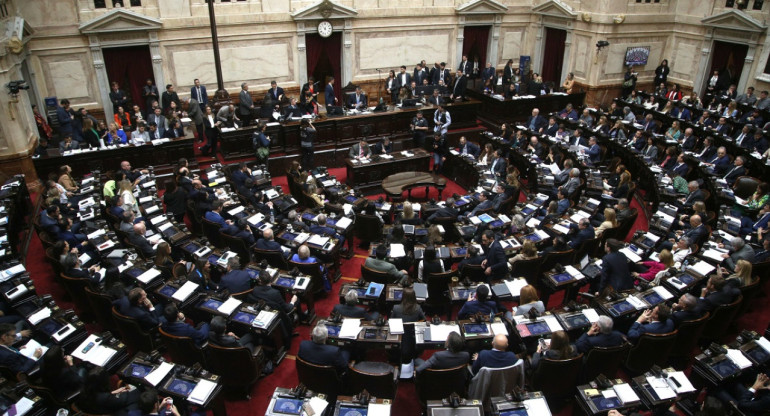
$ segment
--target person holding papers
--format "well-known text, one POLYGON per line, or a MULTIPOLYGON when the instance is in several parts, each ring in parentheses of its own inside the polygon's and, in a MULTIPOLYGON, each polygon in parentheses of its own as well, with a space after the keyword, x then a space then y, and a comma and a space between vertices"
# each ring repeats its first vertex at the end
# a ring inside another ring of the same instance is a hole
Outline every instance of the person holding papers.
POLYGON ((111 391, 111 375, 102 367, 96 366, 90 370, 86 378, 83 390, 78 399, 78 407, 85 412, 98 414, 127 415, 134 411, 138 411, 138 404, 141 390, 137 389, 132 389, 127 385, 111 391))
POLYGON ((340 375, 346 372, 350 358, 350 352, 335 346, 326 344, 328 336, 328 330, 323 322, 319 322, 313 329, 311 333, 311 340, 305 340, 300 343, 299 350, 297 356, 304 360, 317 365, 333 366, 340 375))
POLYGON ((615 239, 609 238, 605 245, 606 254, 602 259, 601 276, 599 282, 593 282, 591 286, 596 286, 594 292, 598 295, 604 292, 604 290, 610 287, 615 291, 619 292, 633 288, 633 280, 629 269, 628 260, 624 254, 619 251, 623 246, 623 243, 615 239))
POLYGON ((231 294, 235 294, 245 292, 251 288, 251 278, 248 273, 240 268, 240 260, 238 256, 228 257, 227 266, 227 272, 220 280, 220 287, 224 289, 228 289, 231 294))
POLYGON ((384 155, 392 153, 393 147, 389 137, 385 137, 382 141, 378 142, 373 149, 373 153, 376 155, 384 155))
POLYGON ((427 369, 448 369, 467 364, 470 360, 470 354, 466 351, 464 351, 465 347, 462 337, 456 332, 450 332, 445 342, 445 350, 436 352, 426 361, 419 358, 415 359, 416 372, 419 373, 427 369))
POLYGON ((373 270, 387 273, 391 277, 393 282, 403 285, 407 283, 408 279, 408 272, 405 270, 398 270, 395 265, 386 260, 387 254, 387 249, 385 244, 379 244, 375 250, 375 258, 369 257, 366 260, 364 266, 373 270))
POLYGON ((668 333, 674 330, 674 322, 669 318, 672 310, 665 304, 659 304, 651 310, 645 310, 632 325, 628 332, 628 339, 633 342, 637 341, 644 333, 657 334, 663 334, 668 333))
POLYGON ((81 269, 81 262, 77 255, 69 252, 61 263, 65 276, 76 278, 82 278, 87 279, 97 285, 101 280, 102 276, 98 273, 102 268, 98 265, 93 265, 86 270, 81 269))
POLYGON ((360 141, 352 146, 349 151, 349 158, 354 159, 363 160, 367 160, 371 158, 372 152, 365 139, 361 139, 360 141))
POLYGON ((193 339, 197 347, 201 347, 204 342, 208 339, 209 329, 209 324, 205 322, 202 323, 196 328, 185 322, 185 316, 177 307, 174 303, 171 303, 164 308, 164 316, 167 321, 160 326, 168 334, 179 337, 187 337, 193 339))
POLYGON ((575 344, 576 349, 580 353, 586 354, 591 349, 596 347, 607 348, 621 345, 625 340, 624 335, 617 331, 613 330, 613 320, 609 316, 601 315, 596 322, 593 323, 588 331, 579 337, 575 344))
POLYGON ((504 334, 499 334, 494 337, 491 350, 483 350, 473 355, 472 374, 478 373, 481 368, 503 368, 511 366, 515 364, 519 361, 518 357, 512 352, 508 350, 508 337, 504 334))
MULTIPOLYGON (((7 368, 15 374, 21 372, 27 373, 33 369, 38 364, 35 360, 24 355, 20 350, 12 346, 17 340, 17 331, 15 325, 8 323, 2 323, 0 326, 0 366, 7 368)), ((42 356, 43 352, 41 348, 37 348, 32 355, 36 359, 42 356)))

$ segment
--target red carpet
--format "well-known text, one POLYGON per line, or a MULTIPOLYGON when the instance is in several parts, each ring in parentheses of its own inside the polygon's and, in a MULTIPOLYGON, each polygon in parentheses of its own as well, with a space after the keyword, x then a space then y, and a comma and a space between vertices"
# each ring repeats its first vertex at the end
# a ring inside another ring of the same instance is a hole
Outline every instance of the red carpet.
MULTIPOLYGON (((276 368, 274 373, 258 381, 251 393, 251 400, 235 401, 227 402, 227 410, 230 415, 247 416, 263 416, 272 393, 276 387, 292 387, 298 384, 294 361, 300 340, 309 339, 310 326, 301 326, 297 328, 300 336, 294 339, 292 346, 286 359, 276 368)), ((59 306, 66 309, 75 307, 67 298, 63 288, 54 282, 52 268, 45 260, 43 249, 37 236, 33 234, 28 253, 27 268, 35 283, 39 295, 50 293, 54 298, 59 306)), ((367 254, 356 246, 355 257, 344 262, 342 266, 342 279, 333 285, 332 293, 316 301, 316 309, 319 317, 327 317, 338 300, 337 294, 342 284, 357 280, 360 276, 360 267, 367 254)), ((761 295, 755 299, 751 309, 739 319, 730 334, 725 334, 724 340, 732 340, 738 332, 737 328, 753 330, 763 333, 770 319, 770 308, 765 308, 766 297, 761 295)), ((420 408, 412 381, 399 381, 398 392, 393 405, 391 414, 395 416, 406 415, 420 415, 420 408)), ((443 195, 445 198, 455 192, 462 194, 465 191, 450 180, 443 195)), ((647 218, 641 213, 633 229, 647 229, 647 218)), ((286 177, 273 178, 273 184, 288 189, 286 177)), ((345 177, 345 169, 330 169, 330 173, 337 176, 343 182, 345 177)), ((551 296, 549 307, 553 308, 561 302, 561 295, 551 296)), ((569 405, 554 414, 561 415, 571 415, 573 406, 569 405)), ((90 331, 100 331, 98 324, 87 325, 90 331)), ((200 160, 200 164, 209 164, 208 160, 200 160)), ((635 200, 631 205, 640 208, 635 200)), ((438 197, 433 190, 430 197, 438 197)), ((369 198, 376 199, 380 195, 374 195, 369 198)), ((768 294, 766 286, 763 291, 768 294)))

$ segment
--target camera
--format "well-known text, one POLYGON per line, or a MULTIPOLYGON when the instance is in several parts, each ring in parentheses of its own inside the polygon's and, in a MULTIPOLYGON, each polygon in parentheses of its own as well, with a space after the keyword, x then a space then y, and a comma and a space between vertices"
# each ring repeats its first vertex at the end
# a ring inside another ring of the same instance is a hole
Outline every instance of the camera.
POLYGON ((600 49, 604 47, 608 46, 611 44, 607 41, 605 40, 601 40, 597 42, 596 47, 600 49))
POLYGON ((28 90, 30 86, 26 84, 26 81, 22 80, 18 80, 16 81, 12 81, 7 84, 6 85, 6 89, 7 88, 10 94, 14 95, 18 94, 21 90, 28 90))

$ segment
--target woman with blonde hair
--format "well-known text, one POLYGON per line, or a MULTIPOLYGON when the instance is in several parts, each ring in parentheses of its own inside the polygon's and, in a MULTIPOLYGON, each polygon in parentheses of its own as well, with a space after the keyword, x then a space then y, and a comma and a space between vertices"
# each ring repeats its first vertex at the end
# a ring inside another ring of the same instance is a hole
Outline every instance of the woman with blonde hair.
POLYGON ((641 265, 647 267, 647 271, 641 273, 633 272, 634 277, 643 279, 649 282, 654 281, 658 273, 674 266, 674 261, 673 254, 667 249, 663 249, 658 256, 658 261, 650 260, 641 262, 641 265))
POLYGON ((612 208, 607 207, 604 211, 604 220, 599 227, 595 229, 595 234, 596 238, 600 238, 604 231, 608 229, 617 227, 618 223, 616 219, 616 211, 612 208))
POLYGON ((748 286, 752 281, 752 272, 753 266, 749 261, 744 259, 739 259, 736 263, 733 274, 729 275, 726 279, 726 283, 730 285, 735 288, 738 288, 748 286))
POLYGON ((537 291, 533 285, 527 285, 521 288, 520 295, 519 305, 514 308, 514 315, 527 315, 531 309, 535 309, 542 315, 545 311, 545 306, 541 300, 539 299, 537 291))
POLYGON ((325 202, 322 196, 318 193, 318 189, 316 185, 314 184, 308 184, 308 193, 311 198, 320 206, 323 207, 325 202))
POLYGON ((437 224, 432 224, 428 229, 427 240, 429 245, 438 245, 443 243, 443 238, 437 224))
POLYGON ((525 240, 521 248, 519 253, 509 260, 509 263, 512 265, 520 260, 527 260, 532 259, 537 257, 537 249, 534 243, 530 240, 525 240))
POLYGON ((133 184, 125 179, 118 182, 118 193, 122 198, 124 203, 123 208, 125 210, 131 210, 138 214, 139 213, 139 209, 137 201, 133 194, 133 184))

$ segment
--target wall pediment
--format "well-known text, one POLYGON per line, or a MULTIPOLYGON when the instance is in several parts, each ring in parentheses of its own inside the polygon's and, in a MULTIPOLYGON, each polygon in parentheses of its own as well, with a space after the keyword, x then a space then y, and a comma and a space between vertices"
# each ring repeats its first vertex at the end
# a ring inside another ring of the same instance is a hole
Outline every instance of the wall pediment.
POLYGON ((456 9, 457 14, 463 15, 474 14, 495 14, 508 12, 508 7, 494 0, 472 0, 472 1, 459 5, 456 9))
POLYGON ((82 34, 92 34, 110 32, 143 31, 144 30, 159 30, 162 25, 160 20, 142 15, 125 9, 117 8, 99 17, 83 23, 79 27, 82 34))
POLYGON ((323 0, 315 4, 296 11, 292 14, 292 18, 296 21, 312 20, 335 19, 344 19, 355 18, 358 14, 355 9, 335 3, 330 0, 323 0))
POLYGON ((707 26, 715 28, 741 31, 760 32, 766 31, 767 27, 741 10, 730 10, 704 19, 703 18, 702 23, 707 26))
POLYGON ((537 14, 559 18, 573 20, 577 18, 577 13, 573 11, 571 7, 558 0, 549 0, 538 6, 533 7, 532 11, 537 14))

